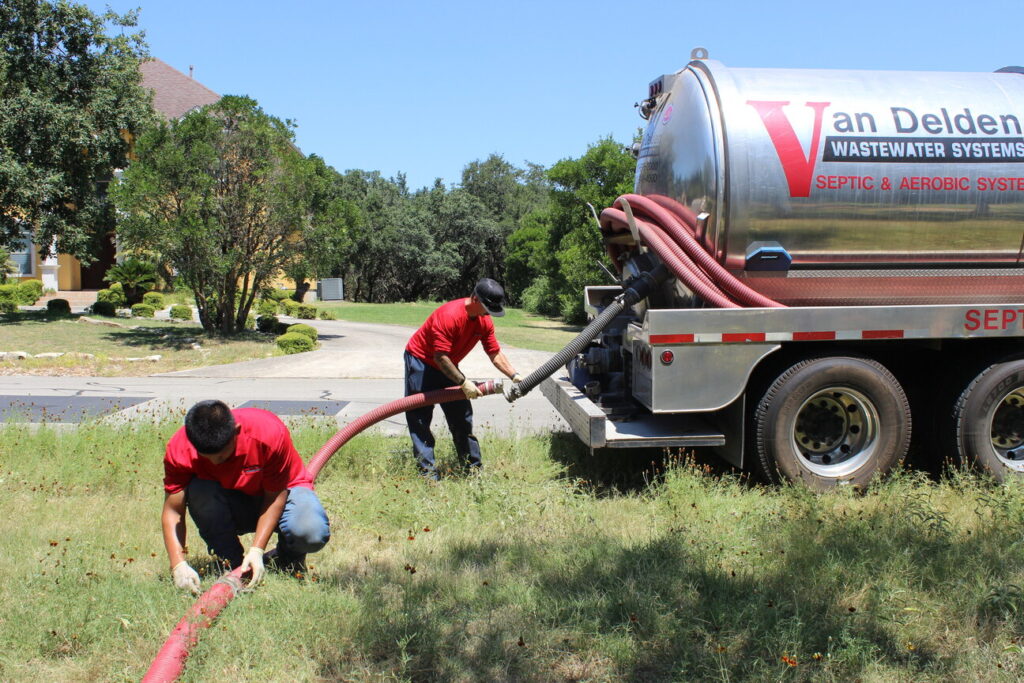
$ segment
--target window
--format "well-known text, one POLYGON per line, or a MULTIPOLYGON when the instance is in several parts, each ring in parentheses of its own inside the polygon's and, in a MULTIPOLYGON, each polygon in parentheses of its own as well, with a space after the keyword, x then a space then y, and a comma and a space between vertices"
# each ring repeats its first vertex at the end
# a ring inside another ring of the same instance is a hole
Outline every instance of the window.
POLYGON ((10 249, 10 260, 14 262, 18 269, 14 274, 14 277, 23 276, 30 276, 34 274, 34 255, 35 249, 30 237, 26 236, 14 242, 10 249))

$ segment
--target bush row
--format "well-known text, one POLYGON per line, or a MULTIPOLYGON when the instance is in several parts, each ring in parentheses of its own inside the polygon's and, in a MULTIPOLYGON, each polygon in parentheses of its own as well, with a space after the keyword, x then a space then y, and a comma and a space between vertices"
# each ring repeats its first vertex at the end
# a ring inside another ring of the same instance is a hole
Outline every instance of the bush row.
POLYGON ((42 282, 38 280, 26 280, 18 283, 4 284, 0 285, 0 312, 15 312, 18 306, 35 304, 42 294, 42 282))

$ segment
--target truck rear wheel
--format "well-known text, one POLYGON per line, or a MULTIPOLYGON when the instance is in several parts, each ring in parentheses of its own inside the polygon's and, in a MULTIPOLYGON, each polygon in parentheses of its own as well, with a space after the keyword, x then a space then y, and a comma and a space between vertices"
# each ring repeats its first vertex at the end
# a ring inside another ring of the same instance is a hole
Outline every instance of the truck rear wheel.
POLYGON ((1024 473, 1024 358, 993 364, 981 372, 961 394, 954 407, 957 452, 964 461, 975 464, 1001 481, 1008 476, 1024 473))
POLYGON ((755 435, 759 469, 771 480, 785 479, 804 482, 812 488, 823 490, 842 484, 865 486, 874 476, 886 473, 906 455, 910 442, 911 415, 909 403, 903 390, 894 376, 880 364, 867 358, 842 356, 811 359, 797 363, 778 376, 762 397, 755 411, 755 435))

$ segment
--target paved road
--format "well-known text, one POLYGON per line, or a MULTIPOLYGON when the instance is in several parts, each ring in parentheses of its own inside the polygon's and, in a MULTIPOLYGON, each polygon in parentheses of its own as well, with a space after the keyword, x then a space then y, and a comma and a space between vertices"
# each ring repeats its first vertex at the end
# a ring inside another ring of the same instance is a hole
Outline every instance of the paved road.
MULTIPOLYGON (((403 395, 402 350, 413 330, 409 327, 333 321, 300 321, 315 324, 320 334, 321 348, 313 352, 134 378, 0 376, 0 421, 73 423, 97 417, 112 421, 162 418, 168 414, 181 415, 196 401, 216 397, 238 407, 254 405, 272 410, 287 420, 304 416, 334 416, 341 425, 403 395)), ((484 397, 473 403, 479 432, 488 430, 511 435, 569 429, 537 390, 511 405, 499 396, 484 397)), ((479 347, 459 365, 468 376, 479 380, 500 377, 479 347)), ((525 375, 549 357, 548 353, 505 347, 504 351, 516 368, 525 375)), ((400 415, 379 424, 377 428, 390 433, 405 433, 404 418, 400 415)), ((445 421, 438 410, 434 422, 439 426, 445 421)))

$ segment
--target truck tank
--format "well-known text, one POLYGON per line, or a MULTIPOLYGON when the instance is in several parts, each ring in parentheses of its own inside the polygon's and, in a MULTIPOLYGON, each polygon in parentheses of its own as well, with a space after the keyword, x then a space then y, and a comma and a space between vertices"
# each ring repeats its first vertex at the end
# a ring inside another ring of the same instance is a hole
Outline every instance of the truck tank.
MULTIPOLYGON (((636 187, 638 194, 668 196, 699 214, 698 237, 726 268, 764 295, 790 306, 1008 302, 1024 300, 1024 70, 1011 66, 994 73, 904 72, 729 68, 696 49, 693 61, 680 71, 654 80, 641 110, 649 122, 639 148, 636 187)), ((681 306, 693 296, 678 284, 673 296, 658 305, 681 306)))

